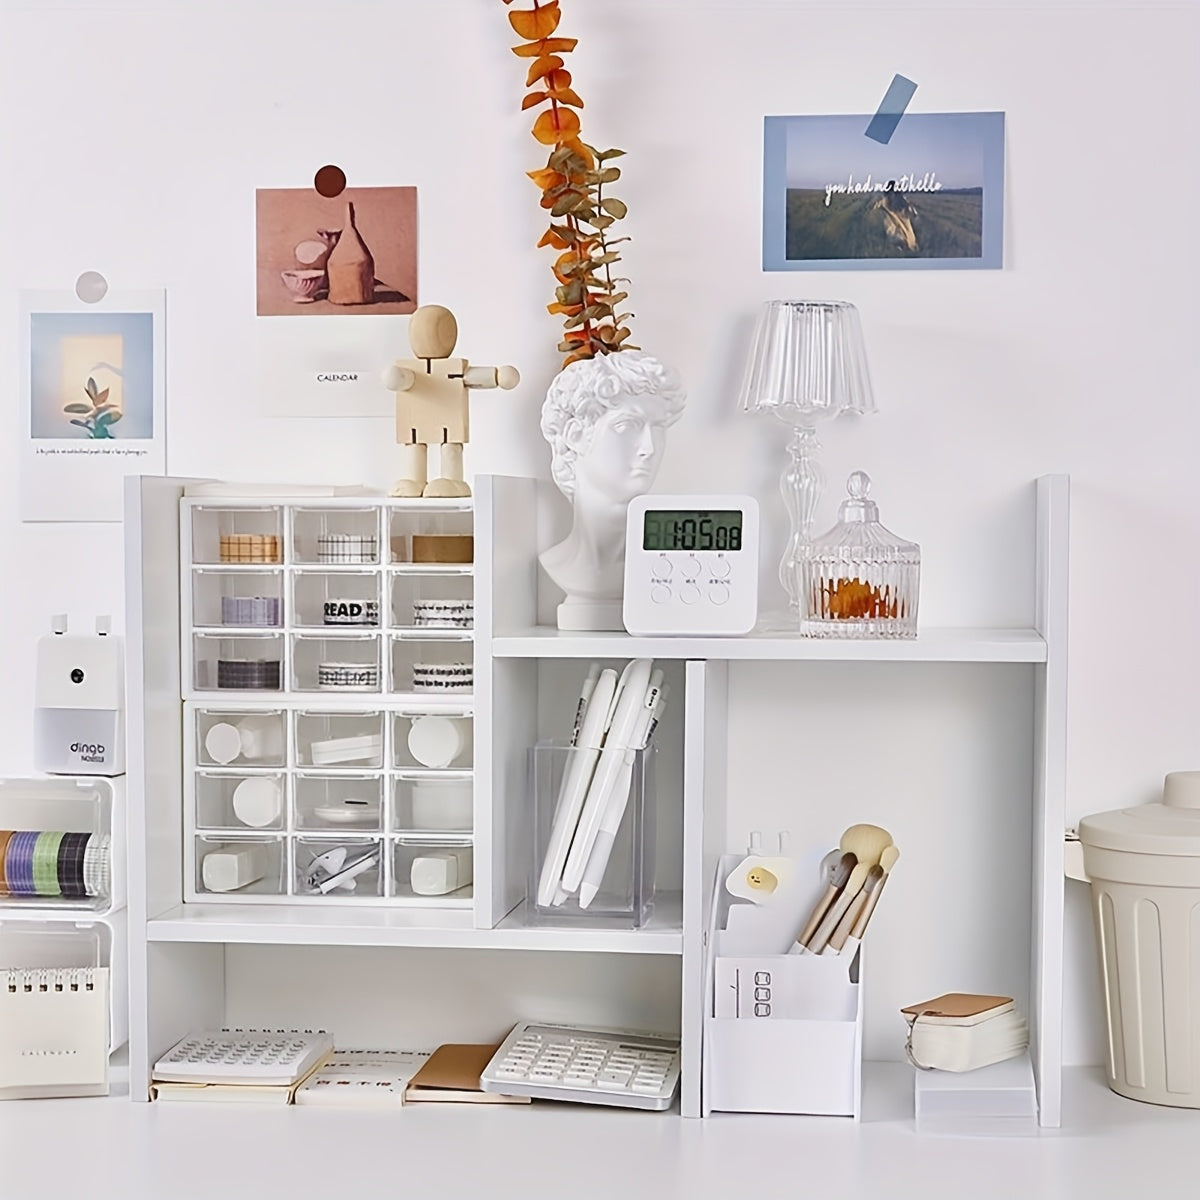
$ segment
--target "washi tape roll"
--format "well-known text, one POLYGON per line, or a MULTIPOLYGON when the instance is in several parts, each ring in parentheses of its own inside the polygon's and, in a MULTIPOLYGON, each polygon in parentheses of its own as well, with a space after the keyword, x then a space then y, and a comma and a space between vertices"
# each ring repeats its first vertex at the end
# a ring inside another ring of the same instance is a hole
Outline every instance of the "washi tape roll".
POLYGON ((473 664, 466 662, 456 663, 413 663, 413 688, 418 691, 470 691, 473 686, 473 664))
POLYGON ((279 690, 281 683, 281 660, 225 659, 219 659, 217 663, 217 686, 221 689, 260 690, 279 690))
POLYGON ((92 835, 91 833, 69 832, 63 835, 58 854, 57 873, 61 895, 65 898, 78 899, 86 898, 83 862, 86 847, 92 835))
POLYGON ((33 887, 36 894, 43 897, 53 897, 62 895, 58 879, 58 859, 59 851, 64 834, 60 832, 42 831, 37 834, 32 859, 33 887))
POLYGON ((84 883, 86 894, 90 897, 108 897, 111 886, 111 839, 109 834, 91 837, 85 849, 83 864, 84 883))
POLYGON ((35 831, 16 831, 7 845, 5 861, 5 870, 11 896, 31 896, 36 894, 33 875, 33 854, 39 834, 35 831))
POLYGON ((374 535, 340 534, 319 534, 317 540, 317 558, 319 562, 329 564, 352 564, 375 563, 378 553, 378 538, 374 535))
POLYGON ((13 831, 3 830, 0 834, 0 895, 10 895, 10 890, 8 884, 5 863, 5 859, 9 842, 13 835, 13 831))
POLYGON ((278 627, 281 623, 281 606, 279 597, 243 597, 221 596, 221 621, 223 625, 229 625, 249 627, 278 627))
POLYGON ((416 627, 472 628, 474 623, 474 608, 472 600, 425 600, 413 602, 413 622, 416 627))
POLYGON ((248 534, 220 535, 219 548, 220 561, 230 563, 277 563, 281 561, 281 542, 278 535, 248 534))
POLYGON ((323 604, 323 623, 328 626, 378 626, 380 622, 380 606, 378 601, 344 597, 332 597, 323 604))
POLYGON ((322 689, 371 690, 379 687, 379 669, 377 665, 369 664, 326 662, 318 664, 318 687, 322 689))

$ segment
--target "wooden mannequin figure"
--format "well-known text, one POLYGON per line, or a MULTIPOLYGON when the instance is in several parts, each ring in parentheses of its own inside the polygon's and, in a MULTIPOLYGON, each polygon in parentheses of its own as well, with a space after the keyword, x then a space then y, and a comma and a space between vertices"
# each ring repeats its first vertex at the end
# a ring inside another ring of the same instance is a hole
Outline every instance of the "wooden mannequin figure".
POLYGON ((519 374, 513 366, 487 367, 469 365, 465 358, 451 357, 457 340, 457 322, 452 312, 443 306, 427 305, 417 308, 410 319, 409 338, 414 359, 399 360, 383 372, 384 386, 396 393, 396 442, 402 449, 402 475, 390 492, 396 497, 468 497, 471 493, 463 478, 463 446, 469 439, 469 390, 488 388, 512 389, 519 383, 519 374), (440 476, 428 481, 428 450, 431 445, 440 445, 440 476))

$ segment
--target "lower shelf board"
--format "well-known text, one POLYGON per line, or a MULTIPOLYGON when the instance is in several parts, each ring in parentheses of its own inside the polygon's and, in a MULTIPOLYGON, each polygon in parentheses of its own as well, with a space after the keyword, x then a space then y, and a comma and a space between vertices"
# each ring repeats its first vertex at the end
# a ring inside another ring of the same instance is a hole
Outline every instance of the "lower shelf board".
POLYGON ((146 923, 146 937, 149 942, 455 948, 466 949, 509 949, 678 956, 682 954, 682 906, 680 892, 668 892, 658 897, 653 918, 643 929, 527 926, 519 906, 494 929, 476 929, 469 908, 381 907, 196 904, 181 905, 146 923))

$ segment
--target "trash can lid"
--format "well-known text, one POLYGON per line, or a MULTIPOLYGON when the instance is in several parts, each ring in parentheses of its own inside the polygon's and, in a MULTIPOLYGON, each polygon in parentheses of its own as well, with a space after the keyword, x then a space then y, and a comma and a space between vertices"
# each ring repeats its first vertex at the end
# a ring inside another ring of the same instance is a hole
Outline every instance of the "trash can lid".
POLYGON ((1165 781, 1163 802, 1089 815, 1079 822, 1080 842, 1097 848, 1134 853, 1174 856, 1200 856, 1200 771, 1168 773, 1165 781))

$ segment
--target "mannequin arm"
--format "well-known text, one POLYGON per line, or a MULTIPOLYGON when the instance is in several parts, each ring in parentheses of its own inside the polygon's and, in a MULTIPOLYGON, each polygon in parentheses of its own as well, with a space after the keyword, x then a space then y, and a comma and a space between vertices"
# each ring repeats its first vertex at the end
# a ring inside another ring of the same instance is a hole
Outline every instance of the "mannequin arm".
POLYGON ((519 372, 512 366, 489 367, 469 366, 465 372, 464 383, 467 388, 480 389, 500 388, 506 391, 516 387, 520 380, 519 372))
POLYGON ((382 376, 383 386, 389 390, 399 392, 411 389, 415 381, 415 376, 412 370, 398 363, 394 363, 383 371, 382 376))

